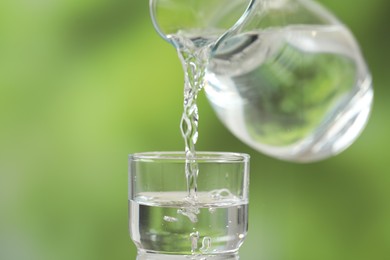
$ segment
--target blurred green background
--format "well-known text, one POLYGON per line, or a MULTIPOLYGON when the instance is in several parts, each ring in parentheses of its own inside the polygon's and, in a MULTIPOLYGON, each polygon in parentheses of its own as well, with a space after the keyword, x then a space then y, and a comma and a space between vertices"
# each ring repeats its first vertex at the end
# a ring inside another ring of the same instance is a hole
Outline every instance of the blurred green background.
MULTIPOLYGON (((128 235, 127 220, 127 154, 135 152, 158 150, 183 150, 184 145, 180 135, 179 124, 182 108, 183 74, 175 50, 158 36, 150 23, 147 0, 1 0, 0 5, 0 260, 38 259, 77 260, 135 259, 135 248, 128 235)), ((229 133, 217 119, 203 95, 199 96, 200 124, 198 150, 238 151, 251 154, 250 232, 241 250, 241 260, 373 260, 390 259, 390 158, 388 148, 390 143, 389 90, 390 2, 386 0, 356 1, 322 0, 320 2, 329 8, 352 30, 359 42, 374 79, 375 103, 369 124, 357 142, 339 156, 322 162, 304 165, 288 163, 269 158, 250 149, 229 133)))

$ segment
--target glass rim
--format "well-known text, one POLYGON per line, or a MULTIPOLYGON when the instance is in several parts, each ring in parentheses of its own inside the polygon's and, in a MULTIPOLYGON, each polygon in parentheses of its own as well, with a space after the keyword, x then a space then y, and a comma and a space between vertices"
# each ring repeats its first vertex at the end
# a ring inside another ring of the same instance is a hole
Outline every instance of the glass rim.
MULTIPOLYGON (((249 162, 250 155, 245 153, 229 152, 202 151, 198 151, 195 153, 195 157, 191 158, 191 160, 198 160, 204 162, 249 162)), ((181 161, 185 162, 187 158, 184 151, 154 151, 152 152, 142 152, 129 154, 129 159, 132 161, 181 161)))

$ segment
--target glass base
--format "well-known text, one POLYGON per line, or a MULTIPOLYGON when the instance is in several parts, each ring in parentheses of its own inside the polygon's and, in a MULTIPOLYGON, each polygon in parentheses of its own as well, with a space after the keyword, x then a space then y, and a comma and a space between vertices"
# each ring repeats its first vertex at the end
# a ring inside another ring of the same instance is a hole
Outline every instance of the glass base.
POLYGON ((163 254, 149 253, 141 251, 138 251, 138 254, 136 260, 239 260, 239 256, 238 253, 219 254, 217 255, 196 255, 198 254, 190 255, 175 255, 163 254))

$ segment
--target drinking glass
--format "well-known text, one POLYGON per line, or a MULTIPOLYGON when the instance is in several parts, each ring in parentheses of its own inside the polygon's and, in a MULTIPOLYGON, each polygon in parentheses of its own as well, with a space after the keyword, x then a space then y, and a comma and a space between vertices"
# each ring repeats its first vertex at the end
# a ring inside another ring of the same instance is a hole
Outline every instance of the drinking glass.
POLYGON ((168 259, 225 259, 239 259, 238 251, 246 236, 248 228, 249 157, 245 154, 224 152, 199 152, 189 161, 186 157, 184 152, 148 152, 129 155, 129 229, 130 235, 138 251, 137 260, 168 259), (197 164, 198 172, 190 186, 185 172, 185 167, 187 163, 197 164), (195 187, 192 192, 189 187, 195 187))

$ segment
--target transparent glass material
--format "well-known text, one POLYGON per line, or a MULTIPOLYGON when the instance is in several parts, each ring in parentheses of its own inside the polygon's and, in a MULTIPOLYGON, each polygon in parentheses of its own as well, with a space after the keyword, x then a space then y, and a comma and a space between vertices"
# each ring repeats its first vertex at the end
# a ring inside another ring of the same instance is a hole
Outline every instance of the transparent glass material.
POLYGON ((130 235, 138 250, 137 260, 147 259, 238 259, 238 251, 246 236, 248 228, 248 199, 249 177, 249 156, 244 154, 211 152, 197 152, 191 163, 197 163, 199 171, 196 179, 197 185, 196 196, 190 196, 185 168, 187 162, 184 152, 149 152, 129 155, 129 229, 130 235))
POLYGON ((316 2, 307 0, 149 0, 153 23, 160 35, 179 50, 184 48, 182 42, 191 41, 194 47, 205 51, 194 53, 206 53, 208 59, 204 71, 204 90, 211 105, 221 121, 238 138, 256 150, 277 158, 297 162, 310 162, 328 158, 338 154, 350 146, 362 132, 369 118, 373 99, 373 92, 371 76, 357 42, 349 29, 330 12, 316 2))
POLYGON ((180 47, 176 41, 172 37, 180 32, 184 33, 207 34, 213 37, 213 41, 217 39, 223 35, 237 24, 237 21, 241 22, 249 12, 248 8, 250 9, 253 4, 251 0, 169 0, 150 0, 150 10, 153 24, 160 36, 175 46, 180 47))

